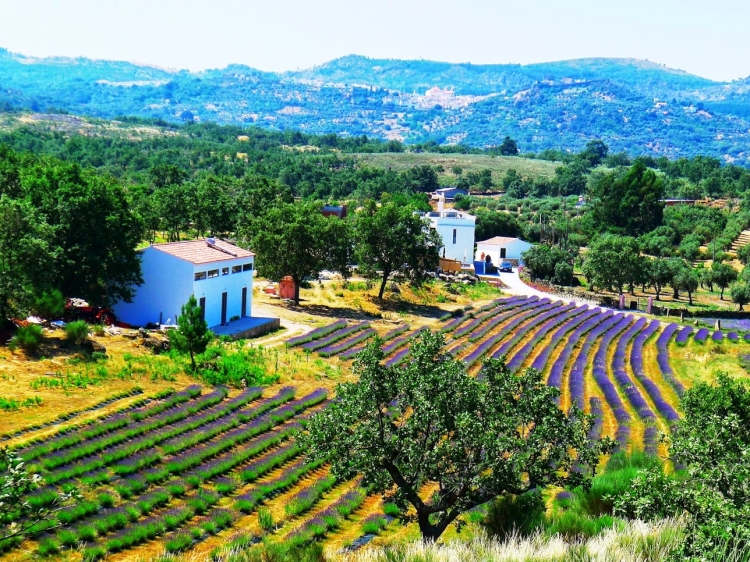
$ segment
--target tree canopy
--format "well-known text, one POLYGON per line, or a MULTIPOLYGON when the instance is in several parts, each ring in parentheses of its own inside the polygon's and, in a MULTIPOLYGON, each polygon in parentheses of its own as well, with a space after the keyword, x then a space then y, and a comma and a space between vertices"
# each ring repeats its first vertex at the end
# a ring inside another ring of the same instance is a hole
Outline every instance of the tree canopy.
POLYGON ((333 475, 347 480, 362 473, 365 485, 393 500, 405 514, 408 506, 413 507, 424 541, 435 541, 460 514, 507 492, 518 494, 551 484, 587 484, 601 453, 610 449, 610 441, 590 441, 587 434, 594 420, 574 407, 566 414, 556 405, 559 390, 546 385, 540 373, 531 369, 514 375, 499 358, 485 361, 480 379, 468 375, 464 364, 444 352, 444 336, 427 331, 415 341, 409 361, 395 367, 384 366, 380 340, 369 344, 354 362, 359 381, 338 384, 334 403, 311 418, 304 438, 310 460, 329 459, 333 475), (419 492, 427 484, 434 490, 428 499, 419 492))
POLYGON ((426 279, 426 272, 435 270, 439 263, 439 248, 444 246, 439 234, 430 228, 426 220, 414 213, 412 207, 400 205, 392 200, 385 199, 380 205, 371 200, 365 203, 364 208, 357 213, 354 232, 355 240, 355 253, 360 272, 369 277, 380 277, 381 281, 378 298, 382 299, 388 279, 394 274, 399 278, 407 278, 411 283, 419 285, 426 279))

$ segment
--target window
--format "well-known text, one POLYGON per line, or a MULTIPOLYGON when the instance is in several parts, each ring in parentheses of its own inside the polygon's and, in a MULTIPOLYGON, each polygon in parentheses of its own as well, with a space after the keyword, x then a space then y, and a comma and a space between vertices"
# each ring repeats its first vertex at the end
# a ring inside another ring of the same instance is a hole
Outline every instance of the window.
POLYGON ((209 270, 207 273, 207 277, 210 278, 214 278, 219 276, 219 270, 217 269, 213 270, 209 270))
POLYGON ((196 272, 194 276, 194 279, 195 281, 204 280, 206 279, 206 273, 205 271, 203 272, 196 272))
POLYGON ((453 244, 456 244, 457 240, 457 229, 453 229, 453 244))
POLYGON ((245 263, 247 264, 243 264, 243 271, 252 271, 253 269, 253 263, 245 263))
POLYGON ((228 275, 229 273, 229 267, 224 267, 226 268, 222 268, 221 274, 224 275, 228 275))
POLYGON ((234 265, 233 267, 232 265, 231 272, 233 274, 238 273, 242 271, 242 266, 240 265, 234 265))

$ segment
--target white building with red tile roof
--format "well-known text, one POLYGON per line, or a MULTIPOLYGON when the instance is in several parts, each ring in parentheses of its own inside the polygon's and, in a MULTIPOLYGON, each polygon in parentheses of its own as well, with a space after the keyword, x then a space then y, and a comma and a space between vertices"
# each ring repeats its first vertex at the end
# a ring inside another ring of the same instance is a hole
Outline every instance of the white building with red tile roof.
POLYGON ((151 245, 140 251, 143 284, 135 289, 135 295, 131 303, 120 302, 114 305, 114 311, 120 321, 136 326, 144 326, 148 324, 175 323, 182 306, 193 294, 201 307, 204 317, 210 327, 227 324, 231 319, 251 316, 252 304, 252 288, 255 254, 228 242, 211 238, 151 245))

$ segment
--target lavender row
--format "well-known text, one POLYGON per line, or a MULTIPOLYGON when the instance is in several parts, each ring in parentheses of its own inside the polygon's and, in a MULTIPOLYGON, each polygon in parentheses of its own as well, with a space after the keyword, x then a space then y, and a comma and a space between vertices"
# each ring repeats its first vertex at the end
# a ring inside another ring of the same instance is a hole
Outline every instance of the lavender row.
MULTIPOLYGON (((533 329, 551 318, 555 319, 566 312, 570 311, 575 305, 571 304, 563 305, 559 301, 551 304, 547 311, 540 314, 531 320, 514 333, 512 337, 502 344, 498 350, 493 353, 493 358, 498 358, 502 356, 506 356, 522 339, 526 338, 533 329)), ((542 311, 545 307, 538 309, 542 311)))
POLYGON ((368 328, 352 337, 337 344, 327 346, 318 350, 319 355, 323 357, 327 357, 335 355, 347 350, 359 343, 378 334, 374 329, 368 328))
MULTIPOLYGON (((381 342, 387 342, 393 340, 397 336, 407 331, 410 327, 406 324, 402 324, 382 336, 381 337, 381 342)), ((365 348, 365 345, 360 345, 350 349, 339 356, 340 359, 345 360, 349 360, 355 356, 365 348)))
POLYGON ((499 342, 503 340, 516 326, 532 315, 550 307, 550 304, 545 304, 527 311, 514 317, 514 319, 509 322, 496 334, 481 342, 474 351, 464 358, 467 368, 472 366, 478 361, 493 347, 499 342))
MULTIPOLYGON (((592 328, 597 323, 591 319, 601 314, 601 309, 594 308, 567 322, 557 329, 551 338, 551 342, 541 351, 532 363, 532 368, 542 372, 548 362, 551 354, 560 342, 565 341, 566 345, 570 344, 571 350, 582 334, 592 328), (586 325, 587 329, 582 332, 577 331, 573 333, 572 337, 566 338, 567 334, 582 325, 586 325)), ((561 379, 554 383, 548 382, 548 385, 560 388, 561 379)))
POLYGON ((660 325, 658 321, 652 321, 645 330, 638 334, 634 342, 631 352, 630 362, 634 375, 644 388, 650 397, 659 413, 670 422, 676 421, 680 417, 673 407, 664 399, 660 389, 654 381, 646 375, 643 365, 643 348, 646 341, 659 329, 660 325))
POLYGON ((306 521, 303 525, 286 535, 283 541, 293 544, 298 544, 314 538, 319 538, 325 535, 328 530, 338 527, 342 521, 357 509, 363 502, 366 496, 364 490, 357 488, 345 494, 321 512, 316 513, 314 517, 306 521))
POLYGON ((84 441, 123 427, 135 421, 139 421, 151 415, 155 415, 167 409, 194 398, 200 395, 202 390, 199 385, 192 385, 182 391, 170 393, 164 402, 131 412, 118 414, 107 418, 106 423, 95 424, 91 427, 86 427, 73 433, 69 432, 46 440, 32 448, 24 450, 22 454, 24 460, 28 461, 53 451, 73 446, 84 441))
POLYGON ((396 366, 402 362, 411 352, 410 348, 405 347, 389 358, 385 362, 385 366, 392 367, 396 366))
MULTIPOLYGON (((547 299, 539 300, 536 296, 522 301, 516 301, 507 306, 502 307, 502 312, 496 313, 489 320, 478 325, 468 332, 468 340, 473 342, 482 338, 490 331, 513 315, 527 310, 536 308, 550 301, 547 299)), ((463 335, 456 331, 455 336, 457 338, 463 335)))
POLYGON ((237 426, 242 423, 246 423, 273 408, 293 398, 294 394, 294 388, 286 387, 279 392, 276 396, 263 400, 252 408, 240 411, 227 420, 226 415, 234 411, 240 406, 240 402, 235 402, 240 396, 228 402, 234 402, 223 411, 221 416, 213 415, 211 411, 190 421, 192 426, 197 424, 197 428, 163 442, 161 447, 164 453, 169 455, 177 453, 206 441, 237 426))
POLYGON ((349 326, 341 329, 332 333, 324 338, 307 343, 301 346, 304 350, 314 351, 336 342, 352 334, 370 327, 369 323, 364 322, 349 326))
POLYGON ((700 328, 697 332, 694 338, 694 341, 701 343, 705 342, 706 339, 709 334, 709 330, 705 328, 700 328))
POLYGON ((589 400, 590 408, 590 413, 594 418, 594 423, 589 432, 588 437, 590 440, 595 441, 601 439, 603 431, 603 406, 600 398, 592 396, 589 400))
MULTIPOLYGON (((547 381, 547 385, 562 390, 562 380, 566 365, 572 354, 575 347, 584 335, 612 317, 613 313, 609 311, 602 313, 600 309, 596 308, 582 315, 582 322, 565 341, 565 345, 551 367, 547 381)), ((570 330, 572 326, 562 326, 553 336, 553 345, 548 346, 535 360, 531 367, 541 371, 545 366, 554 347, 554 343, 563 338, 570 330)))
POLYGON ((528 299, 521 299, 512 301, 495 306, 482 314, 476 315, 472 321, 454 331, 454 338, 459 338, 474 331, 486 321, 493 319, 499 315, 506 316, 508 312, 521 306, 538 300, 538 297, 531 297, 528 299))
MULTIPOLYGON (((680 381, 676 378, 669 362, 668 345, 672 337, 679 327, 677 324, 670 324, 664 330, 657 340, 657 362, 663 376, 681 398, 684 391, 684 387, 680 381)), ((700 341, 699 338, 702 330, 699 330, 695 337, 695 341, 700 341)))
POLYGON ((679 332, 675 340, 678 345, 684 345, 688 342, 688 337, 692 334, 693 328, 689 326, 684 326, 679 332))
POLYGON ((719 342, 723 340, 723 334, 722 332, 717 330, 713 332, 712 336, 712 340, 715 342, 719 342))
POLYGON ((251 513, 257 506, 262 501, 267 497, 272 494, 285 489, 295 484, 312 471, 321 466, 322 461, 318 461, 311 463, 303 458, 293 464, 287 468, 277 477, 257 484, 253 488, 242 495, 236 498, 235 508, 245 513, 251 513))
POLYGON ((408 333, 401 337, 394 340, 390 343, 381 347, 381 351, 386 355, 390 354, 393 351, 402 347, 427 328, 423 327, 412 332, 408 333))
POLYGON ((285 345, 292 347, 304 344, 323 337, 335 331, 346 327, 347 325, 346 320, 339 320, 329 325, 315 329, 305 334, 288 339, 285 345))
POLYGON ((658 430, 654 425, 650 425, 645 428, 644 433, 644 451, 648 454, 655 456, 657 454, 658 438, 658 430))
MULTIPOLYGON (((570 402, 580 408, 584 407, 584 374, 587 365, 591 363, 591 350, 596 342, 600 337, 618 324, 623 319, 618 315, 607 315, 606 319, 594 327, 588 334, 574 359, 570 370, 568 383, 570 396, 570 402)), ((561 353, 561 355, 553 366, 548 383, 552 380, 554 374, 554 381, 562 377, 561 373, 565 366, 564 360, 561 353)))
POLYGON ((734 343, 735 343, 740 340, 739 339, 737 332, 731 331, 732 332, 728 332, 726 336, 728 340, 734 343))
MULTIPOLYGON (((649 405, 640 391, 628 374, 626 369, 627 347, 631 340, 642 331, 648 320, 642 317, 637 320, 625 333, 618 341, 613 360, 613 371, 614 377, 618 385, 622 390, 637 413, 642 420, 652 421, 656 419, 656 415, 649 405)), ((631 355, 636 351, 634 346, 631 355)))
POLYGON ((607 373, 606 367, 607 349, 615 337, 628 327, 632 320, 632 316, 616 316, 617 323, 604 333, 598 350, 594 357, 593 372, 594 379, 602 391, 618 423, 618 429, 616 435, 619 449, 625 447, 630 435, 629 425, 632 417, 626 410, 618 393, 607 373))
POLYGON ((528 357, 532 351, 552 329, 564 323, 570 322, 574 318, 580 315, 588 309, 587 304, 570 309, 565 310, 560 314, 549 319, 534 333, 530 340, 519 350, 514 354, 508 364, 509 368, 515 370, 519 368, 528 357))

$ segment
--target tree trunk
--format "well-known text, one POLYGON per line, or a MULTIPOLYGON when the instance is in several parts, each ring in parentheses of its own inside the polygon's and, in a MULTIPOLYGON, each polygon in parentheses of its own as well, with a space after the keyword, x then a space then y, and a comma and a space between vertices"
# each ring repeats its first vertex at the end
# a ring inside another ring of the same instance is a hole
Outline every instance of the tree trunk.
POLYGON ((720 294, 720 300, 723 300, 723 297, 724 287, 721 287, 720 294))
POLYGON ((298 281, 294 276, 293 280, 295 284, 294 301, 297 306, 299 305, 300 301, 300 290, 301 280, 298 281))
POLYGON ((673 299, 678 300, 679 298, 679 292, 677 288, 673 288, 673 299))
POLYGON ((655 285, 654 287, 656 294, 656 300, 658 301, 660 300, 660 296, 661 288, 655 285))
POLYGON ((385 290, 389 275, 390 275, 390 271, 386 270, 384 270, 383 275, 383 277, 379 291, 378 297, 379 301, 383 299, 383 295, 385 290))
POLYGON ((689 303, 689 305, 693 306, 692 297, 692 291, 688 291, 689 303))

